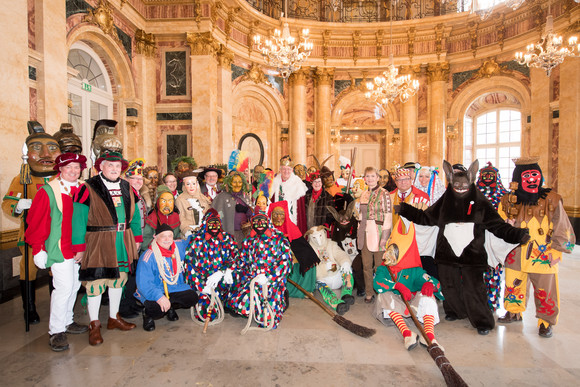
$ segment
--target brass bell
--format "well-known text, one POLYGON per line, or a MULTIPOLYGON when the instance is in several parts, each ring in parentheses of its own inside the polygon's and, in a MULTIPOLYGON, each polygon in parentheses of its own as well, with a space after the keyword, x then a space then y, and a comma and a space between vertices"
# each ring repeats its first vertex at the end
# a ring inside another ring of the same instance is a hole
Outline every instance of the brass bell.
POLYGON ((543 218, 545 214, 545 210, 544 209, 540 209, 539 212, 540 219, 541 218, 543 218))
POLYGON ((544 235, 544 230, 541 228, 538 229, 538 234, 540 235, 544 235))

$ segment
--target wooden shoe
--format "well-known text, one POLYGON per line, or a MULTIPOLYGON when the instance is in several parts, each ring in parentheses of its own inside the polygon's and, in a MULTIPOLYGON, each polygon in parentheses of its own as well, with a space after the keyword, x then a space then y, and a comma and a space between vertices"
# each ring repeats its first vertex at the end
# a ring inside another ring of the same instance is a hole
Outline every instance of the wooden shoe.
POLYGON ((89 344, 93 346, 99 345, 103 343, 103 340, 100 332, 101 324, 99 320, 95 320, 90 322, 89 329, 89 344))
POLYGON ((118 329, 124 331, 133 330, 136 326, 135 324, 129 323, 125 321, 120 317, 119 313, 117 313, 116 316, 118 318, 114 319, 109 317, 107 327, 108 330, 114 329, 118 329))

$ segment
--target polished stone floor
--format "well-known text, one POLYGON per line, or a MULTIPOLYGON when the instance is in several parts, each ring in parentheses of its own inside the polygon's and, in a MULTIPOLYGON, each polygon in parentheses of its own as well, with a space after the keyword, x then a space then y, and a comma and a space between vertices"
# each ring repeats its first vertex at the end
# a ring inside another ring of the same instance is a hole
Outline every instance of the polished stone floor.
MULTIPOLYGON (((132 321, 139 325, 134 331, 126 332, 103 330, 104 345, 89 347, 87 335, 69 335, 70 350, 60 353, 52 352, 48 345, 48 287, 38 290, 39 310, 42 321, 25 333, 20 298, 0 305, 0 386, 159 386, 172 385, 217 386, 439 386, 446 383, 427 351, 422 346, 406 352, 396 327, 385 327, 370 316, 370 305, 364 304, 360 297, 345 317, 354 322, 377 329, 377 334, 368 339, 358 337, 340 327, 310 300, 293 299, 278 329, 270 332, 249 331, 245 336, 240 335, 246 319, 234 319, 228 315, 220 325, 210 327, 205 335, 201 327, 192 322, 189 311, 179 310, 180 321, 158 320, 155 332, 143 332, 140 316, 132 321)), ((571 256, 567 255, 560 269, 561 304, 562 314, 551 339, 538 337, 533 307, 525 313, 523 323, 498 326, 487 336, 479 336, 467 321, 441 322, 436 328, 436 335, 453 367, 470 386, 576 386, 580 384, 580 332, 580 294, 577 290, 580 276, 580 253, 576 252, 571 256)), ((78 301, 76 310, 78 322, 88 323, 88 317, 78 301)), ((108 307, 102 307, 100 320, 106 325, 108 307)))

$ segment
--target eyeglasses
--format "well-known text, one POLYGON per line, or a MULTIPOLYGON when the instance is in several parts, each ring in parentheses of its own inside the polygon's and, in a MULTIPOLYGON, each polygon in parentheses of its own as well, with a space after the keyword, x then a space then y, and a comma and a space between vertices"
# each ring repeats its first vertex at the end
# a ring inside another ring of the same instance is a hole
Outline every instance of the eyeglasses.
POLYGON ((400 179, 395 179, 396 182, 400 182, 409 181, 412 179, 408 178, 402 178, 400 179))

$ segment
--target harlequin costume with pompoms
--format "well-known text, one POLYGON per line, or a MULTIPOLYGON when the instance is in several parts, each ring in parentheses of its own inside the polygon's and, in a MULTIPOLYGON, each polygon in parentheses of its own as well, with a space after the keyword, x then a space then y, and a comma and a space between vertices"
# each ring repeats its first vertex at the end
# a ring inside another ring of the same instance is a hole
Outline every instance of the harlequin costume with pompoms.
MULTIPOLYGON (((197 306, 199 314, 204 320, 207 318, 207 312, 210 302, 210 294, 205 294, 204 290, 208 278, 213 274, 219 271, 225 273, 228 269, 232 270, 238 255, 238 247, 233 237, 222 229, 220 217, 215 209, 209 209, 202 221, 200 228, 192 237, 191 241, 186 250, 185 262, 186 282, 201 294, 197 306), (219 227, 214 234, 209 229, 208 224, 213 221, 219 222, 219 227)), ((230 287, 225 281, 221 280, 215 290, 220 299, 224 302, 230 287)), ((216 313, 212 313, 212 319, 216 317, 216 313)))
POLYGON ((405 347, 409 350, 416 346, 417 337, 407 326, 403 318, 410 317, 410 313, 401 297, 405 297, 419 320, 424 323, 425 330, 430 339, 434 341, 434 325, 439 322, 438 307, 434 297, 444 300, 439 281, 430 275, 422 268, 420 256, 416 240, 415 225, 410 222, 406 228, 403 221, 399 219, 392 230, 383 259, 383 264, 377 268, 373 286, 378 295, 373 314, 381 321, 392 320, 399 329, 405 340, 405 347), (390 275, 389 268, 393 274, 394 278, 390 275))
MULTIPOLYGON (((486 167, 480 169, 479 176, 476 186, 491 203, 497 211, 502 196, 508 193, 501 181, 498 168, 497 170, 489 161, 486 167)), ((495 267, 490 267, 484 274, 487 290, 489 307, 493 311, 497 310, 500 306, 501 290, 501 279, 503 272, 503 265, 499 264, 495 267)))
POLYGON ((234 285, 230 292, 226 305, 235 312, 246 317, 251 316, 250 305, 250 282, 263 274, 267 278, 268 294, 268 300, 264 299, 261 290, 256 290, 255 294, 259 302, 254 311, 259 326, 264 327, 268 325, 270 316, 264 316, 266 309, 263 304, 269 301, 274 315, 274 328, 280 323, 285 306, 284 293, 286 289, 286 280, 291 268, 292 262, 290 252, 290 245, 283 233, 275 229, 266 215, 260 213, 253 216, 252 221, 252 233, 243 241, 238 260, 239 264, 236 268, 234 279, 234 285), (257 231, 256 224, 260 221, 267 225, 260 235, 257 231))

